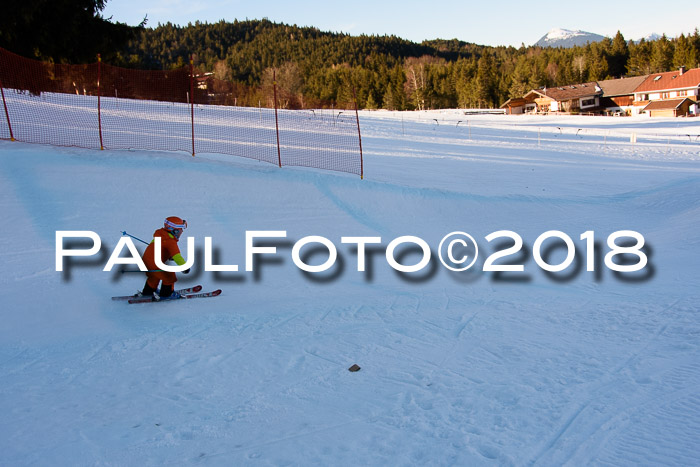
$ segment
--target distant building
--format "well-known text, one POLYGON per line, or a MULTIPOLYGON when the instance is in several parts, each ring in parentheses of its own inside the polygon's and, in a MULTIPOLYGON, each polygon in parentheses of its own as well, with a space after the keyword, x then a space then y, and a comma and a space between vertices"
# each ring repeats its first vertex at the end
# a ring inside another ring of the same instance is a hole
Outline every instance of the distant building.
POLYGON ((606 114, 611 115, 632 115, 634 112, 634 92, 646 79, 648 75, 642 76, 598 81, 598 85, 603 91, 601 102, 601 106, 606 114))
POLYGON ((583 113, 617 115, 638 115, 644 112, 651 116, 684 116, 700 114, 699 104, 700 96, 700 68, 688 70, 683 67, 676 71, 626 78, 605 80, 593 82, 531 90, 521 98, 511 98, 499 108, 505 109, 507 114, 537 113, 544 114, 552 112, 563 113, 583 113))
POLYGON ((533 100, 529 100, 525 98, 512 98, 507 101, 502 105, 500 107, 501 109, 505 109, 507 115, 514 115, 526 113, 532 113, 536 111, 536 104, 533 100))
POLYGON ((210 77, 213 77, 214 73, 210 72, 205 72, 207 73, 202 73, 195 75, 195 79, 197 88, 203 90, 207 90, 209 85, 208 81, 209 81, 210 77))
MULTIPOLYGON (((697 102, 700 96, 700 68, 686 70, 683 66, 678 70, 669 72, 650 74, 647 77, 634 92, 634 105, 637 113, 639 113, 653 109, 658 116, 658 109, 653 105, 651 109, 647 107, 651 102, 683 99, 688 98, 692 102, 684 114, 680 112, 677 116, 692 114, 698 115, 698 107, 697 102)), ((687 104, 683 104, 683 108, 687 104)))
POLYGON ((534 101, 537 113, 562 112, 569 113, 596 112, 600 110, 600 99, 602 95, 602 90, 596 82, 588 82, 579 84, 532 90, 523 97, 527 101, 534 101))
POLYGON ((677 98, 675 99, 661 100, 649 102, 642 110, 642 112, 648 113, 650 117, 676 117, 689 115, 691 107, 697 106, 696 102, 688 98, 677 98))

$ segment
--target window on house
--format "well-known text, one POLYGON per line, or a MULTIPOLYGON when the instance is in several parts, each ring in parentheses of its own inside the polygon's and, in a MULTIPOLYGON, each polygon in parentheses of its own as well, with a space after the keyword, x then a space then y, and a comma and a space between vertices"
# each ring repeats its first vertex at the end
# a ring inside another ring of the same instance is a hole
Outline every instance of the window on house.
POLYGON ((595 104, 595 98, 590 98, 592 99, 584 99, 581 101, 581 105, 584 106, 594 106, 595 104))
POLYGON ((687 90, 682 90, 678 92, 678 96, 687 96, 687 90))
POLYGON ((669 92, 662 92, 661 95, 661 99, 668 99, 669 97, 669 92))

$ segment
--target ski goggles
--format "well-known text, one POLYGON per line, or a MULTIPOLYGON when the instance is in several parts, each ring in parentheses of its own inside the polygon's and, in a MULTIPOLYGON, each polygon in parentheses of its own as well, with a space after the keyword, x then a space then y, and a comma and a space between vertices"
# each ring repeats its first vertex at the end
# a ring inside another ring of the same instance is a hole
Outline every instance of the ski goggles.
POLYGON ((183 220, 181 224, 175 223, 170 221, 166 219, 165 221, 165 225, 173 229, 178 229, 182 230, 186 228, 187 228, 187 221, 183 220))

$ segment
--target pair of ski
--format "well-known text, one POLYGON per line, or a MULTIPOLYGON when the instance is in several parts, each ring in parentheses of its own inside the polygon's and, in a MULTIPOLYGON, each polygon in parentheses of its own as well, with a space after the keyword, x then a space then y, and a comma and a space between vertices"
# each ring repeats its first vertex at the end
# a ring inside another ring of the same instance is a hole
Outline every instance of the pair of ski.
POLYGON ((177 294, 177 298, 173 298, 169 297, 165 298, 159 298, 148 296, 133 295, 127 296, 118 296, 112 297, 112 300, 126 301, 130 304, 146 303, 153 302, 160 302, 183 299, 204 298, 217 296, 221 294, 221 289, 209 292, 201 292, 202 288, 201 284, 193 287, 176 290, 174 291, 173 295, 177 294))

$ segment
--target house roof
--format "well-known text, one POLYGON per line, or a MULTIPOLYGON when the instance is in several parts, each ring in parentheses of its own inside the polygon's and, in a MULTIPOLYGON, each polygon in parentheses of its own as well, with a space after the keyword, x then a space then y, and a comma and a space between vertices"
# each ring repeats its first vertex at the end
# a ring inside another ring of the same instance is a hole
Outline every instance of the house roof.
POLYGON ((598 81, 598 85, 602 88, 604 97, 613 97, 627 95, 632 95, 637 88, 645 81, 648 75, 617 79, 613 79, 598 81))
POLYGON ((500 108, 514 107, 518 107, 523 106, 528 102, 528 100, 524 98, 510 98, 512 99, 508 99, 505 103, 500 106, 500 108))
POLYGON ((602 94, 602 90, 595 81, 586 83, 539 89, 531 91, 557 101, 563 101, 602 94))
POLYGON ((650 74, 646 79, 634 92, 640 92, 659 91, 675 89, 692 88, 700 86, 700 68, 688 70, 681 74, 679 70, 668 72, 650 74))
POLYGON ((674 110, 679 108, 686 101, 690 101, 691 104, 695 102, 690 99, 686 98, 679 98, 677 99, 672 99, 656 101, 652 101, 643 108, 644 111, 651 110, 655 111, 662 110, 674 110))

